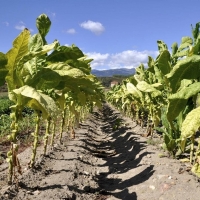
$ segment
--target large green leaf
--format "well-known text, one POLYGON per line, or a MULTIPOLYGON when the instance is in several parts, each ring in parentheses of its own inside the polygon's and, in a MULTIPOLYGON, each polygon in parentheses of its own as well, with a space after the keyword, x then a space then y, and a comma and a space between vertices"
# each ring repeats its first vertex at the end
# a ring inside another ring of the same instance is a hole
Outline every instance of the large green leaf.
POLYGON ((160 54, 161 53, 166 50, 168 50, 168 48, 166 44, 161 40, 158 40, 157 43, 160 54))
POLYGON ((176 53, 178 49, 178 44, 175 42, 174 42, 171 47, 172 51, 172 55, 173 57, 176 53))
POLYGON ((48 16, 44 14, 41 14, 36 20, 36 25, 37 27, 39 32, 43 38, 46 36, 49 31, 51 24, 51 22, 48 16))
POLYGON ((46 69, 50 69, 55 72, 59 74, 61 76, 70 76, 74 78, 86 75, 82 72, 82 71, 76 68, 73 68, 69 65, 67 63, 59 62, 60 63, 51 64, 45 67, 46 69))
POLYGON ((34 35, 30 38, 28 48, 29 46, 29 51, 32 52, 39 51, 42 47, 44 44, 43 45, 43 40, 40 34, 36 34, 34 35))
POLYGON ((78 58, 84 57, 84 55, 82 51, 77 47, 74 45, 70 46, 60 46, 48 56, 47 61, 52 62, 64 62, 70 59, 75 60, 80 59, 78 58))
POLYGON ((168 50, 164 50, 160 55, 157 61, 158 68, 159 68, 162 73, 163 74, 165 75, 169 73, 171 70, 170 60, 171 58, 170 54, 168 50))
POLYGON ((181 133, 181 135, 183 139, 185 138, 189 138, 195 135, 197 131, 200 126, 200 107, 199 107, 195 109, 190 112, 186 117, 182 124, 181 133))
POLYGON ((157 96, 161 95, 162 93, 154 87, 146 82, 144 81, 142 81, 138 83, 136 87, 141 91, 147 93, 152 93, 154 97, 157 96))
POLYGON ((29 86, 26 85, 18 89, 13 90, 13 94, 14 92, 17 96, 18 103, 19 101, 19 100, 24 98, 23 102, 28 102, 23 106, 27 106, 35 110, 38 110, 42 112, 42 117, 46 120, 49 116, 53 118, 56 118, 58 114, 58 108, 56 105, 56 104, 52 98, 45 94, 44 94, 29 86))
POLYGON ((196 23, 195 28, 194 29, 192 25, 191 24, 192 30, 192 32, 193 36, 195 42, 198 36, 199 36, 199 32, 200 22, 196 23))
POLYGON ((192 48, 193 41, 192 38, 188 37, 183 37, 182 40, 181 44, 178 49, 175 55, 173 56, 177 58, 181 57, 188 56, 189 53, 191 48, 192 48))
POLYGON ((136 98, 141 100, 142 96, 142 92, 141 94, 140 90, 138 90, 132 83, 128 83, 126 84, 127 92, 131 94, 136 98))
POLYGON ((176 118, 179 114, 185 107, 189 98, 199 93, 200 91, 200 82, 199 82, 191 84, 187 87, 182 88, 181 90, 176 93, 169 96, 168 98, 169 102, 168 106, 167 115, 168 120, 171 121, 176 118))
POLYGON ((163 83, 164 81, 164 80, 163 76, 161 72, 156 65, 155 67, 154 65, 154 71, 155 71, 154 75, 156 79, 157 79, 159 83, 163 83))
POLYGON ((200 56, 198 55, 193 55, 193 56, 185 58, 185 59, 178 61, 176 65, 174 67, 169 74, 166 75, 170 82, 170 85, 172 89, 172 92, 176 92, 180 85, 182 79, 195 79, 199 77, 200 77, 200 56))
POLYGON ((178 90, 179 91, 187 87, 193 83, 195 81, 191 79, 192 80, 188 79, 183 79, 182 81, 181 79, 181 83, 180 86, 178 90))
POLYGON ((188 37, 183 37, 182 40, 181 44, 178 49, 178 51, 180 51, 191 46, 193 43, 193 42, 192 38, 188 37))
POLYGON ((27 85, 35 87, 37 87, 37 84, 39 80, 39 79, 43 78, 40 76, 44 75, 44 71, 43 68, 45 64, 45 56, 43 55, 44 56, 35 57, 31 59, 23 64, 23 68, 22 68, 19 70, 17 70, 17 75, 21 80, 21 85, 19 86, 27 85))
POLYGON ((89 75, 91 72, 91 68, 89 64, 88 65, 87 61, 83 61, 78 59, 77 60, 73 59, 70 59, 65 62, 67 63, 71 66, 75 68, 77 68, 84 72, 85 73, 89 75))
POLYGON ((42 48, 41 48, 37 51, 32 52, 34 51, 29 52, 20 59, 18 64, 17 69, 19 71, 23 68, 24 64, 37 56, 41 56, 44 55, 58 46, 58 41, 56 40, 51 44, 42 46, 42 48))
POLYGON ((18 63, 21 58, 28 53, 28 42, 30 38, 30 32, 28 29, 24 29, 16 39, 14 40, 12 49, 9 50, 6 54, 6 55, 8 59, 8 63, 6 67, 7 67, 8 71, 9 71, 7 75, 6 80, 8 84, 8 90, 11 91, 11 90, 16 88, 16 87, 19 83, 19 81, 16 76, 15 72, 18 63))

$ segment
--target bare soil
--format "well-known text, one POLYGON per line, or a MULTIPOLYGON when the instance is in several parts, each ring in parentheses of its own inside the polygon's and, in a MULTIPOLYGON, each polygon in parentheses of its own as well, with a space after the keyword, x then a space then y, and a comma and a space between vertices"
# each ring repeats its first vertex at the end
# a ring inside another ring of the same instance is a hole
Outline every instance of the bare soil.
POLYGON ((95 110, 81 126, 75 130, 76 134, 76 138, 71 140, 66 132, 64 135, 62 144, 56 143, 53 149, 49 148, 48 153, 45 157, 41 155, 42 148, 39 148, 36 165, 34 169, 27 169, 27 164, 29 160, 32 148, 28 148, 18 155, 23 169, 23 175, 18 177, 18 188, 16 185, 6 186, 7 170, 7 163, 3 162, 0 166, 0 199, 3 200, 11 199, 16 200, 74 200, 113 200, 117 199, 128 200, 200 200, 200 186, 199 179, 190 173, 191 166, 188 162, 184 163, 169 157, 161 148, 162 139, 156 135, 152 140, 141 136, 145 134, 145 129, 143 129, 130 119, 123 116, 113 108, 106 103, 102 110, 95 110), (123 119, 120 128, 114 129, 117 119, 123 119))

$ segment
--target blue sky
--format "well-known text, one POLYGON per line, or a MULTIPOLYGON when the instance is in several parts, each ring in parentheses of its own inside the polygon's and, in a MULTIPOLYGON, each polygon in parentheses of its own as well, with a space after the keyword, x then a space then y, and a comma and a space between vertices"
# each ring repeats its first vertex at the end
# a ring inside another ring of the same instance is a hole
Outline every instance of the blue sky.
POLYGON ((148 56, 156 57, 157 53, 157 40, 162 40, 168 45, 169 51, 173 42, 180 44, 182 36, 188 36, 192 37, 191 30, 191 24, 195 25, 200 19, 200 0, 168 0, 164 1, 158 0, 70 0, 1 0, 0 13, 0 51, 6 53, 12 47, 12 43, 14 39, 24 27, 30 29, 32 34, 37 33, 36 22, 36 18, 43 13, 47 14, 52 23, 51 28, 47 36, 47 42, 50 43, 58 39, 61 45, 70 45, 74 44, 80 48, 85 54, 94 59, 91 65, 93 69, 98 69, 127 68, 136 67, 141 63, 146 63, 148 56))

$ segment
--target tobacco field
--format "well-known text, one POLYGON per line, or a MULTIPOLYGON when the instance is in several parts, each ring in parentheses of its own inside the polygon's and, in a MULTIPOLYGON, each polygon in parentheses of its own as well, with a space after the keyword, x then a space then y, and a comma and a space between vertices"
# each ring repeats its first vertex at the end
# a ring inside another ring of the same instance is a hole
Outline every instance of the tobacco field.
POLYGON ((155 59, 149 56, 147 66, 141 63, 136 69, 136 73, 132 76, 123 80, 121 84, 114 86, 107 91, 92 73, 90 65, 91 61, 76 45, 66 46, 61 45, 57 39, 48 45, 45 37, 50 30, 51 22, 47 15, 41 14, 36 20, 37 34, 31 35, 29 30, 25 29, 14 39, 12 48, 6 53, 0 52, 0 86, 6 84, 8 89, 8 99, 1 113, 0 168, 0 199, 89 199, 94 200, 113 199, 136 199, 140 200, 153 199, 157 200, 172 199, 198 200, 200 195, 199 185, 200 175, 200 142, 199 138, 200 128, 200 41, 199 22, 192 28, 192 37, 182 37, 180 45, 173 43, 170 50, 163 41, 157 40, 158 55, 155 59), (31 128, 24 129, 22 128, 31 124, 31 128))

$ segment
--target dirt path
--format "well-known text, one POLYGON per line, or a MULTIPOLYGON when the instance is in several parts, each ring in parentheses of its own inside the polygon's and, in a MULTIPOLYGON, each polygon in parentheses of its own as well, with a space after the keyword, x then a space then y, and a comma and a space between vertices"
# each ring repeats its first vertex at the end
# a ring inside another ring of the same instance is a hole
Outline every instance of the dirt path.
POLYGON ((159 146, 160 138, 153 139, 156 145, 148 145, 146 138, 139 136, 144 133, 144 129, 138 126, 128 118, 122 117, 119 112, 105 105, 102 111, 97 110, 83 123, 79 129, 76 129, 76 139, 72 140, 68 139, 66 133, 62 145, 55 144, 54 151, 50 150, 46 157, 40 156, 37 162, 36 169, 30 170, 26 169, 27 160, 30 155, 30 148, 20 154, 20 158, 24 171, 23 175, 19 180, 19 191, 13 186, 9 187, 5 186, 6 170, 7 163, 0 165, 0 189, 1 194, 0 199, 4 200, 8 199, 21 200, 57 200, 61 199, 94 200, 112 200, 116 199, 131 200, 145 200, 149 199, 154 200, 200 200, 200 191, 198 179, 188 173, 190 166, 188 163, 180 163, 180 161, 174 160, 167 157, 159 157, 163 154, 159 146), (115 125, 118 118, 122 118, 125 125, 116 130, 112 130, 115 125))

